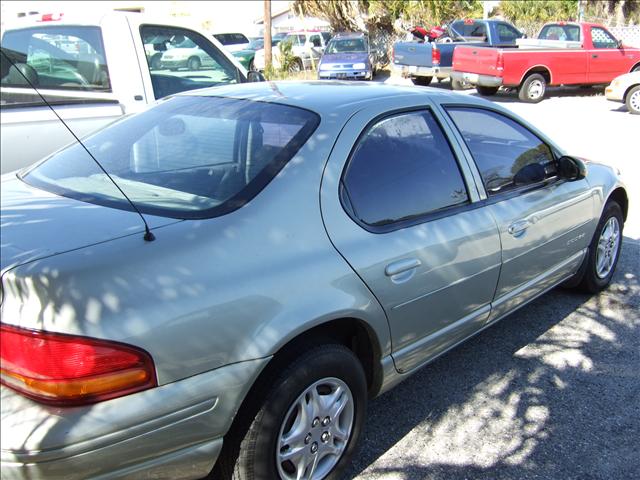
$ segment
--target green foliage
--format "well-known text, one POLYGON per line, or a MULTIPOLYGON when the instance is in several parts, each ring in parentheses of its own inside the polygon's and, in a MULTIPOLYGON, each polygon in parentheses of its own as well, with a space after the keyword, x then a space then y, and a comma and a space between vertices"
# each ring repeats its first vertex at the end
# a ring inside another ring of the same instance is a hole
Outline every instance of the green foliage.
POLYGON ((500 4, 500 8, 506 19, 513 23, 544 22, 566 20, 576 20, 578 11, 578 4, 577 0, 544 0, 532 1, 510 0, 502 0, 500 4))

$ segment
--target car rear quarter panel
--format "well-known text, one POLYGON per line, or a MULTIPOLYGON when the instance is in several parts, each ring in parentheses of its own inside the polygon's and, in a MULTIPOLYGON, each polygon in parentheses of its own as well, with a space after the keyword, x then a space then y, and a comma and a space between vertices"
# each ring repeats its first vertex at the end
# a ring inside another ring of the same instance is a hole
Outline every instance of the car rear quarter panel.
POLYGON ((322 171, 342 120, 323 119, 313 136, 272 182, 255 198, 242 208, 222 217, 197 221, 185 221, 155 230, 156 241, 146 243, 139 234, 32 262, 7 272, 3 277, 4 296, 2 316, 4 322, 25 327, 116 340, 136 345, 148 351, 155 361, 159 383, 163 384, 236 362, 267 357, 300 333, 326 321, 347 317, 356 318, 366 322, 377 337, 376 351, 384 356, 390 352, 389 330, 384 312, 366 287, 332 246, 325 232, 319 208, 319 190, 322 171))

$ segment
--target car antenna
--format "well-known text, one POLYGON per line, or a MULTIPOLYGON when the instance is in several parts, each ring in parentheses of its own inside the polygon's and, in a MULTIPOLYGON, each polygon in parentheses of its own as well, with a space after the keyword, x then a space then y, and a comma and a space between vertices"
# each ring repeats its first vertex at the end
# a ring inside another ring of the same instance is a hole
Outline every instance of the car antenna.
POLYGON ((149 242, 155 240, 155 235, 152 233, 146 220, 140 211, 133 202, 90 151, 73 131, 59 115, 49 102, 45 98, 27 77, 15 64, 4 49, 0 49, 3 56, 8 60, 11 65, 25 80, 55 115, 87 153, 126 199, 142 220, 145 228, 144 240, 149 242))

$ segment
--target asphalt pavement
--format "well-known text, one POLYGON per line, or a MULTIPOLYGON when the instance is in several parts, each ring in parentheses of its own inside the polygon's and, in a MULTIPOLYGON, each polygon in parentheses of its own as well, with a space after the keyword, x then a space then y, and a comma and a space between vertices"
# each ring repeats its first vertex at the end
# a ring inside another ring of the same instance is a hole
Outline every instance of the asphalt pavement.
MULTIPOLYGON (((631 203, 620 262, 610 288, 595 297, 558 288, 541 297, 430 364, 390 392, 371 401, 360 449, 344 478, 361 480, 388 479, 493 479, 576 479, 591 480, 640 479, 640 206, 640 116, 633 117, 619 104, 606 101, 600 89, 552 89, 548 99, 537 105, 517 103, 515 93, 502 93, 492 98, 539 126, 570 151, 620 168, 630 189, 631 203)), ((379 80, 401 84, 408 81, 391 77, 379 80)), ((435 88, 449 88, 445 82, 435 88)))

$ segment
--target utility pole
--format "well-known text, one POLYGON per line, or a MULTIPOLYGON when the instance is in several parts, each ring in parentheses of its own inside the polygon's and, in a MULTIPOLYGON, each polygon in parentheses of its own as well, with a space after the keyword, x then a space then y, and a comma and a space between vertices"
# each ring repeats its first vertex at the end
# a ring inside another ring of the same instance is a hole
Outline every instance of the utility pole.
POLYGON ((264 38, 265 60, 265 71, 269 71, 271 69, 272 59, 272 44, 271 21, 271 0, 264 0, 264 38))

